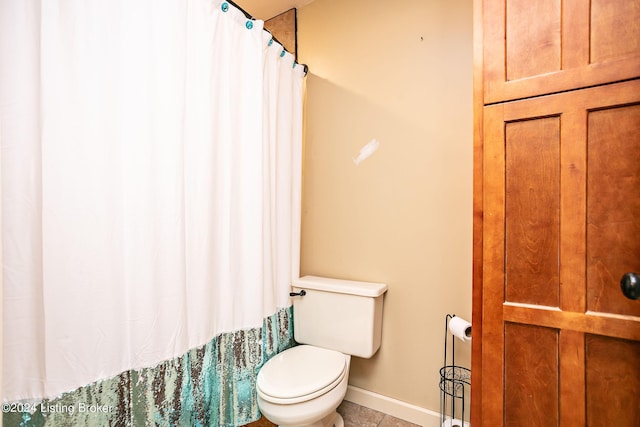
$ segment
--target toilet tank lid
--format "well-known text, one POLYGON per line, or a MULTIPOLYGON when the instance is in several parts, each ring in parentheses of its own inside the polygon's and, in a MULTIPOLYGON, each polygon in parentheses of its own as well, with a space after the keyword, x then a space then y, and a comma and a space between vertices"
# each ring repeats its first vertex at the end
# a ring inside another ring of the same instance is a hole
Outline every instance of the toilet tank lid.
POLYGON ((292 286, 299 288, 316 290, 329 292, 349 294, 368 297, 377 297, 383 294, 387 289, 387 285, 382 283, 365 282, 321 277, 315 276, 305 276, 294 280, 292 286))

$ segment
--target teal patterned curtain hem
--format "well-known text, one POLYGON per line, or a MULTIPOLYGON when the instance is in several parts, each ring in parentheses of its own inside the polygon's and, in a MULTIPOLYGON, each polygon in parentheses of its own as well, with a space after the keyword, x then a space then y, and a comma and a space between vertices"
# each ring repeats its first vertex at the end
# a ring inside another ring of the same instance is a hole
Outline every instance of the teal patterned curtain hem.
POLYGON ((193 349, 181 356, 161 363, 155 367, 126 371, 117 376, 90 384, 52 399, 48 399, 36 404, 20 403, 3 403, 3 426, 41 427, 82 426, 186 426, 240 426, 260 419, 260 413, 257 405, 255 384, 258 371, 265 362, 278 353, 294 345, 293 334, 293 307, 287 307, 264 319, 263 327, 221 334, 202 347, 193 349))

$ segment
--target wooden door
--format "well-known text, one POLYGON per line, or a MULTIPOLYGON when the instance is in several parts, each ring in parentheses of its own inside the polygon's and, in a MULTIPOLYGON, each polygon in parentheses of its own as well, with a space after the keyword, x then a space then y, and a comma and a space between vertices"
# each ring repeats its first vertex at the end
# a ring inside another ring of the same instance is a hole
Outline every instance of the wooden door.
POLYGON ((481 366, 482 426, 601 426, 640 427, 640 301, 623 297, 619 282, 624 272, 640 272, 640 79, 626 82, 484 107, 483 202, 483 231, 482 362, 481 366))
POLYGON ((484 104, 529 97, 586 87, 634 78, 640 76, 640 0, 484 0, 483 4, 484 104))

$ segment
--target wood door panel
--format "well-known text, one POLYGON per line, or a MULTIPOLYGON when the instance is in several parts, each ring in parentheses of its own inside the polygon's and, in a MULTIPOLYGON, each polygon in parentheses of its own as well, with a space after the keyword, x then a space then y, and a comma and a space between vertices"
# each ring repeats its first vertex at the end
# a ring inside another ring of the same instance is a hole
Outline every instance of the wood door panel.
POLYGON ((504 405, 505 420, 527 420, 527 426, 536 427, 557 427, 559 420, 559 380, 558 361, 559 337, 558 330, 528 325, 505 323, 505 357, 504 405))
MULTIPOLYGON (((589 425, 600 425, 596 414, 600 397, 608 393, 606 384, 594 379, 604 366, 625 371, 633 387, 640 374, 639 366, 632 370, 614 358, 615 352, 607 353, 597 339, 625 343, 617 353, 627 355, 636 352, 640 341, 640 301, 623 302, 618 276, 596 289, 601 293, 597 307, 590 302, 588 278, 593 265, 606 266, 617 274, 620 262, 635 261, 640 252, 629 240, 637 241, 639 213, 638 149, 640 145, 640 79, 615 84, 484 107, 483 204, 482 374, 482 426, 540 425, 585 426, 590 415, 589 425), (554 286, 547 285, 555 269, 554 286), (527 390, 543 395, 535 398, 527 394, 527 390), (544 412, 549 419, 537 419, 544 412), (619 227, 611 231, 609 224, 619 227), (610 256, 613 261, 601 261, 610 256)), ((622 423, 617 425, 633 427, 637 424, 622 423)), ((623 264, 633 270, 635 264, 623 264)))
POLYGON ((533 120, 518 121, 507 124, 505 130, 506 182, 506 229, 505 233, 506 269, 505 287, 506 291, 506 301, 559 307, 559 252, 560 148, 560 117, 547 117, 533 120))
POLYGON ((590 63, 601 63, 605 61, 632 55, 640 51, 640 2, 634 1, 591 0, 590 24, 591 23, 590 40, 590 63))
POLYGON ((533 2, 522 0, 494 0, 483 2, 483 30, 484 104, 524 98, 630 79, 640 77, 640 3, 636 0, 537 0, 533 2))
POLYGON ((555 72, 561 70, 561 0, 541 0, 534 2, 527 0, 510 0, 506 9, 506 81, 516 80, 532 76, 555 72), (521 25, 527 21, 532 25, 521 25))
POLYGON ((588 129, 587 230, 587 309, 591 311, 640 316, 640 304, 624 297, 620 291, 619 281, 623 274, 629 272, 640 272, 640 104, 593 111, 588 114, 588 129))
POLYGON ((616 339, 594 335, 586 335, 586 376, 587 426, 626 426, 631 427, 640 426, 640 342, 616 339))

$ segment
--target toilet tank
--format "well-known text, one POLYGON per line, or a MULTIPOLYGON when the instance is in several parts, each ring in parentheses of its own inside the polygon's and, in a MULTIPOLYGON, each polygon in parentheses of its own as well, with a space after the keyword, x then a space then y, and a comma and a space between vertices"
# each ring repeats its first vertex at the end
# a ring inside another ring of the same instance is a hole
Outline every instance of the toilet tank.
POLYGON ((305 296, 293 296, 294 326, 294 337, 297 342, 334 350, 354 356, 369 358, 379 349, 381 341, 383 298, 387 288, 386 284, 335 279, 312 276, 305 276, 293 281, 294 292, 305 291, 305 296))

